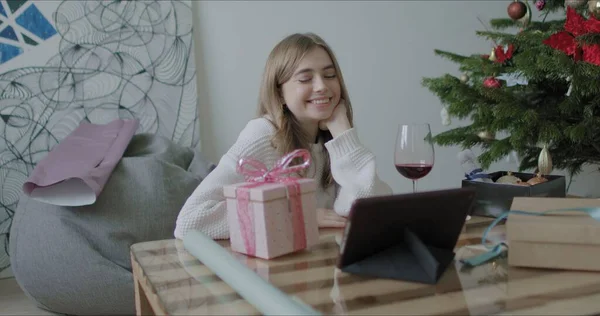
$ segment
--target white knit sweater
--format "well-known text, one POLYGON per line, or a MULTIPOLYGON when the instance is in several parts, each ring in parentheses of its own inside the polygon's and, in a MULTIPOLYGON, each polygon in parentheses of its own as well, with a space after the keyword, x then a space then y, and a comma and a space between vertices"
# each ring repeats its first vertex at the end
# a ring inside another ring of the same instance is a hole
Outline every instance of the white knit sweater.
MULTIPOLYGON (((265 118, 258 118, 250 121, 240 134, 236 142, 221 159, 215 169, 204 179, 187 200, 179 213, 174 234, 176 238, 181 239, 191 230, 198 230, 214 239, 229 239, 226 203, 223 191, 223 186, 244 181, 244 177, 236 172, 237 161, 242 157, 252 157, 261 161, 270 168, 281 156, 271 144, 271 138, 275 132, 275 127, 265 118)), ((356 131, 353 127, 323 145, 329 153, 331 161, 331 171, 335 183, 326 188, 319 185, 316 193, 317 207, 332 209, 342 216, 347 216, 351 205, 356 198, 391 194, 392 190, 388 185, 380 180, 376 172, 375 157, 370 151, 360 144, 356 131)), ((324 160, 322 143, 312 144, 310 150, 312 162, 308 170, 307 177, 313 178, 319 183, 323 172, 324 160)))

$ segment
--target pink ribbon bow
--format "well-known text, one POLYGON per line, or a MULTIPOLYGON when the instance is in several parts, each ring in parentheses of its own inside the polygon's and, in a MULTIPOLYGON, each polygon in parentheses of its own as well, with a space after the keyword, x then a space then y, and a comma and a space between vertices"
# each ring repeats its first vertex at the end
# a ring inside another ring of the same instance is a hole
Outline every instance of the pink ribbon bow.
POLYGON ((251 203, 249 203, 249 189, 265 183, 273 183, 278 182, 286 184, 289 195, 289 203, 292 216, 294 250, 302 249, 306 247, 306 237, 304 223, 304 219, 300 187, 295 178, 290 175, 294 173, 309 167, 311 162, 310 153, 304 149, 298 149, 286 155, 277 161, 274 167, 270 170, 261 162, 252 158, 242 158, 238 161, 237 172, 243 174, 247 182, 252 182, 251 184, 239 187, 236 191, 237 199, 237 211, 245 247, 248 254, 252 256, 256 255, 256 240, 254 228, 254 217, 251 203), (290 166, 291 162, 296 158, 302 158, 303 162, 301 164, 290 166))
POLYGON ((265 183, 282 182, 291 178, 293 178, 290 175, 301 170, 308 168, 311 162, 310 153, 304 149, 297 149, 278 160, 272 170, 270 170, 261 162, 252 158, 242 158, 238 161, 237 172, 244 175, 246 181, 253 182, 261 182, 265 183), (303 158, 303 163, 289 167, 290 163, 296 158, 303 158))

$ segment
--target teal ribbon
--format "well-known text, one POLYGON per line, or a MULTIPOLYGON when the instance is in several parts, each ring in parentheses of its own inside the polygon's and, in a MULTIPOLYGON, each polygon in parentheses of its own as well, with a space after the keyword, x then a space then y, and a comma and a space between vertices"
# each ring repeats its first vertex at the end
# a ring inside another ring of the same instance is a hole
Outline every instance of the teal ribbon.
POLYGON ((592 208, 574 208, 550 210, 542 212, 536 212, 516 210, 507 211, 503 213, 492 222, 485 230, 482 237, 482 245, 484 245, 488 251, 470 258, 461 259, 460 262, 468 266, 478 266, 501 255, 507 250, 508 246, 505 242, 500 242, 494 245, 487 245, 486 242, 488 233, 501 221, 506 218, 511 214, 529 215, 536 216, 543 216, 551 213, 564 212, 583 212, 588 214, 593 219, 600 222, 600 207, 594 207, 592 208))

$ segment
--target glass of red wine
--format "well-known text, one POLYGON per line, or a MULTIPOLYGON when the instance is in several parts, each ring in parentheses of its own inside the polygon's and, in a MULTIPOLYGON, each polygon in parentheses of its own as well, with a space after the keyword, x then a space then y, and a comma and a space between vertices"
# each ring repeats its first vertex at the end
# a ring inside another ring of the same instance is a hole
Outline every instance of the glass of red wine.
POLYGON ((432 170, 434 163, 434 151, 430 126, 428 123, 417 123, 415 124, 400 124, 398 128, 395 146, 394 162, 397 170, 401 175, 413 181, 413 192, 417 192, 417 180, 423 178, 432 170))

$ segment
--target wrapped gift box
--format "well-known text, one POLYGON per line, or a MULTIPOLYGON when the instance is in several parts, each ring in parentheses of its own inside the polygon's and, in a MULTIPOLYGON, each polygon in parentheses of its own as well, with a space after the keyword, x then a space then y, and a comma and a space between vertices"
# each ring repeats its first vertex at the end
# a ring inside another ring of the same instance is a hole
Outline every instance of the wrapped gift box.
POLYGON ((224 194, 226 198, 231 247, 233 251, 260 258, 269 259, 308 248, 318 243, 319 236, 316 209, 316 182, 311 179, 296 179, 300 192, 296 195, 294 184, 274 183, 257 183, 253 182, 224 186, 224 194))
MULTIPOLYGON (((506 227, 507 239, 509 247, 508 254, 508 264, 512 266, 577 270, 600 271, 600 221, 596 220, 586 213, 577 211, 567 211, 563 212, 551 213, 541 216, 516 214, 510 213, 507 220, 506 227)), ((532 212, 542 212, 550 210, 556 210, 593 207, 600 208, 600 200, 596 199, 561 198, 521 198, 514 198, 511 209, 532 212)))
MULTIPOLYGON (((466 179, 462 180, 462 187, 474 187, 476 191, 475 203, 471 215, 495 217, 510 209, 514 197, 566 197, 566 182, 564 176, 554 175, 548 175, 544 177, 549 181, 529 186, 518 185, 480 182, 466 179)), ((525 182, 536 176, 535 174, 514 172, 512 174, 525 182)), ((494 182, 501 177, 509 173, 505 171, 500 171, 488 174, 494 182)))

